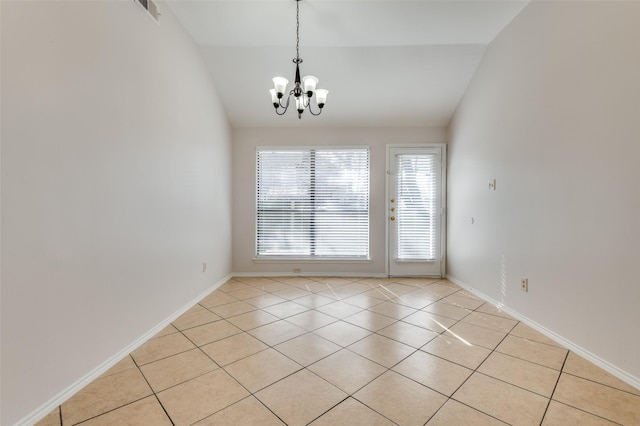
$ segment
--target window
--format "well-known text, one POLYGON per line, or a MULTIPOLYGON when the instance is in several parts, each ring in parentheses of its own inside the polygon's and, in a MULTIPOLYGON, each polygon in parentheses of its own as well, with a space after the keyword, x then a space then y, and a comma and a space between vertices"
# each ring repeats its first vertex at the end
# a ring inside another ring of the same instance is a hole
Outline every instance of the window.
POLYGON ((257 259, 291 258, 314 259, 367 259, 369 254, 368 242, 369 236, 369 148, 257 148, 257 259))
POLYGON ((436 260, 438 256, 438 224, 439 218, 437 204, 438 200, 437 191, 438 164, 436 154, 398 154, 396 158, 397 164, 397 203, 398 207, 397 218, 397 260, 436 260))

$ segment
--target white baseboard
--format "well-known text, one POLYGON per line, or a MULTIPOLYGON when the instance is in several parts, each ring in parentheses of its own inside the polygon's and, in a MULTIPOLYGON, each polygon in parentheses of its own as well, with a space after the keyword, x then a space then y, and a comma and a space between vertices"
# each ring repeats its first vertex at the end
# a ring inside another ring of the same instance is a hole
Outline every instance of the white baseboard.
POLYGON ((340 273, 318 272, 303 272, 299 273, 285 272, 237 272, 232 274, 233 277, 293 277, 297 276, 302 277, 339 277, 374 278, 385 278, 388 276, 384 273, 340 273))
POLYGON ((492 304, 513 317, 531 327, 554 341, 584 358, 633 387, 640 390, 640 379, 619 368, 576 344, 517 312, 474 288, 450 275, 447 275, 447 279, 476 295, 482 299, 492 304))
POLYGON ((143 344, 156 334, 174 321, 181 315, 192 307, 210 293, 219 287, 231 278, 233 274, 229 274, 186 304, 167 318, 130 344, 98 366, 86 375, 71 385, 48 401, 33 412, 15 424, 17 426, 29 426, 33 425, 42 419, 52 411, 105 372, 143 344))

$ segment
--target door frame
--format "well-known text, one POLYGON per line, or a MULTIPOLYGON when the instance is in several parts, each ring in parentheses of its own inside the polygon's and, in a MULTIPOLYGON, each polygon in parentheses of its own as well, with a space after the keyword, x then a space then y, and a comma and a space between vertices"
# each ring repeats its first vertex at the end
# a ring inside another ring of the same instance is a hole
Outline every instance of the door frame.
POLYGON ((446 191, 447 185, 447 143, 420 143, 418 144, 386 144, 386 151, 385 174, 385 200, 384 204, 385 212, 385 275, 389 278, 390 266, 390 255, 389 251, 390 239, 390 228, 389 224, 390 220, 390 188, 391 152, 391 148, 421 148, 440 149, 441 159, 441 204, 440 227, 440 277, 446 277, 446 239, 447 231, 446 227, 447 207, 447 195, 446 191))

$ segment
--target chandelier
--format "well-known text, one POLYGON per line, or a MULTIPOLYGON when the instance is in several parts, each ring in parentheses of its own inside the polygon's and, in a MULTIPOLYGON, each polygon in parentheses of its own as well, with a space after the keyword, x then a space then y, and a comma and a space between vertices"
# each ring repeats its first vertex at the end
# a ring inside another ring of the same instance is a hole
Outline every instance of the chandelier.
POLYGON ((299 0, 296 0, 296 57, 292 60, 296 65, 294 87, 289 93, 283 106, 283 99, 290 81, 283 77, 277 77, 273 78, 274 88, 270 90, 271 97, 273 105, 277 114, 282 115, 287 111, 292 95, 294 96, 296 108, 298 112, 298 117, 301 118, 302 114, 307 107, 310 113, 315 116, 320 115, 326 101, 328 90, 322 89, 316 89, 318 78, 311 75, 304 76, 301 81, 300 75, 299 64, 303 62, 299 55, 299 0), (314 112, 311 106, 311 99, 315 94, 318 111, 314 112))

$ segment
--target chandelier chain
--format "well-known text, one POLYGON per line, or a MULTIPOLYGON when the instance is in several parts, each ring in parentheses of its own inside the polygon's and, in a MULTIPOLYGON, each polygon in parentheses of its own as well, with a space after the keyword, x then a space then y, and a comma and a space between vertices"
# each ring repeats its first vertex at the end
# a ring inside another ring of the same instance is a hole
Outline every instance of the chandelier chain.
POLYGON ((299 20, 299 0, 297 0, 296 3, 296 59, 300 60, 299 59, 299 29, 300 25, 299 20))

